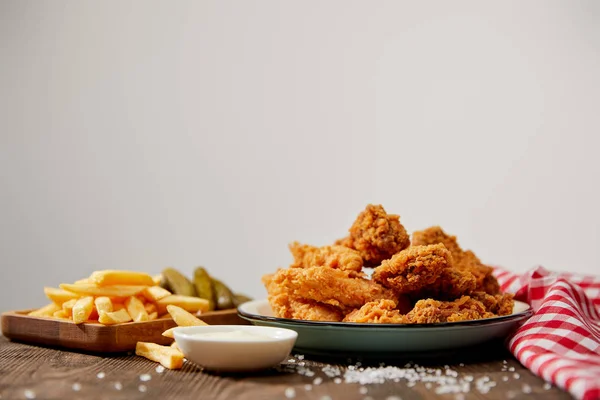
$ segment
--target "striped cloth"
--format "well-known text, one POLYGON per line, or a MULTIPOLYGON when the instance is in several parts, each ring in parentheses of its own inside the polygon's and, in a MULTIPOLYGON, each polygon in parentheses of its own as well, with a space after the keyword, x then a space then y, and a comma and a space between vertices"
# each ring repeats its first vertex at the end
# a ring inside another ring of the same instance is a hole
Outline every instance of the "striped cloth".
POLYGON ((503 291, 515 293, 515 299, 529 303, 536 313, 522 325, 508 341, 508 346, 513 355, 527 368, 541 378, 571 393, 575 398, 585 400, 600 400, 600 277, 587 276, 565 273, 553 273, 539 266, 523 275, 518 275, 497 267, 494 272, 503 291))

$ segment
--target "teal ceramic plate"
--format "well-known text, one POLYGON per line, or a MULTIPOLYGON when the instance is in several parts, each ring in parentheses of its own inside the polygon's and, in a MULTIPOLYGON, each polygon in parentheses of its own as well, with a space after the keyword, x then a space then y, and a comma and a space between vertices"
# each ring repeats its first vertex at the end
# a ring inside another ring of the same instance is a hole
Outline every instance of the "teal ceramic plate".
POLYGON ((360 353, 420 352, 446 350, 475 345, 491 340, 505 337, 520 325, 533 314, 530 306, 523 302, 515 301, 513 314, 480 320, 429 324, 375 324, 311 321, 287 319, 275 317, 267 300, 256 300, 239 305, 238 312, 239 316, 255 325, 294 329, 298 334, 295 348, 297 351, 322 353, 341 353, 345 352, 360 353))

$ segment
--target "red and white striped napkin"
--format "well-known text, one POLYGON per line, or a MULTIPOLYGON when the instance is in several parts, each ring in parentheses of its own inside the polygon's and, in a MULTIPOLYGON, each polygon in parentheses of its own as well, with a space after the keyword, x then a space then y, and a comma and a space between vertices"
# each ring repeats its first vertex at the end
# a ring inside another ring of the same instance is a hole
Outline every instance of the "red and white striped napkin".
POLYGON ((600 277, 588 276, 566 273, 553 273, 539 266, 523 275, 518 275, 497 267, 495 273, 503 291, 515 293, 515 299, 529 303, 536 313, 521 326, 508 342, 508 346, 513 355, 527 368, 539 377, 569 392, 578 399, 587 400, 600 400, 600 277))

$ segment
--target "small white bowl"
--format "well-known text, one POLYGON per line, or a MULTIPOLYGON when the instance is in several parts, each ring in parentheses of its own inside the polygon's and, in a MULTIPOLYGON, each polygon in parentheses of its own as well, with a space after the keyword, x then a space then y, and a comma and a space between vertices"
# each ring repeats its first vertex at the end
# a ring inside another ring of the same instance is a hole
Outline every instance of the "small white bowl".
POLYGON ((186 358, 207 369, 226 372, 233 372, 252 371, 264 369, 277 365, 288 357, 297 339, 297 332, 289 329, 247 325, 210 325, 205 326, 178 327, 173 332, 177 345, 181 350, 186 358), (250 334, 262 336, 262 340, 257 341, 240 338, 222 338, 218 336, 203 337, 202 334, 224 332, 232 332, 235 331, 243 331, 250 334))

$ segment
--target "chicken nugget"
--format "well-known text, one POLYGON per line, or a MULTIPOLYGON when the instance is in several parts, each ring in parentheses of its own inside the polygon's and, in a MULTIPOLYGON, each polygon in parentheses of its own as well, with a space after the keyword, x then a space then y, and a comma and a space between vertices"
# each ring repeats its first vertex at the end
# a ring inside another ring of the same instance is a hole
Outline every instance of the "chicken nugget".
POLYGON ((483 291, 490 294, 496 294, 500 293, 500 288, 496 279, 493 275, 493 268, 483 264, 477 256, 470 250, 464 251, 458 244, 456 236, 448 235, 438 226, 434 226, 421 231, 414 232, 412 238, 412 245, 429 245, 441 243, 452 253, 453 262, 453 266, 457 269, 470 272, 475 277, 476 283, 475 291, 483 291))
POLYGON ((280 269, 273 275, 263 279, 270 295, 283 293, 290 297, 295 299, 299 298, 340 308, 345 311, 359 308, 367 302, 382 299, 397 300, 397 295, 391 290, 387 289, 375 282, 365 278, 363 274, 354 272, 324 267, 310 267, 306 268, 298 268, 280 269))
POLYGON ((439 280, 443 273, 451 264, 451 253, 441 244, 424 246, 412 246, 394 255, 391 259, 383 261, 381 265, 375 268, 372 277, 374 281, 401 294, 409 294, 417 292, 439 280))
POLYGON ((486 309, 483 303, 468 296, 464 296, 459 299, 452 301, 441 301, 430 299, 419 300, 414 307, 406 316, 409 323, 428 323, 455 322, 494 317, 495 315, 486 309))
POLYGON ((406 248, 410 245, 410 239, 404 227, 400 222, 400 217, 397 215, 387 214, 382 205, 373 205, 369 204, 364 211, 361 212, 353 224, 349 231, 349 236, 336 242, 336 243, 349 247, 358 251, 362 257, 366 267, 374 267, 380 264, 382 261, 390 258, 395 254, 406 248))
POLYGON ((386 324, 407 323, 407 319, 397 308, 397 303, 392 300, 381 300, 377 301, 368 302, 360 308, 353 311, 346 315, 343 322, 364 323, 381 323, 386 324))
POLYGON ((305 268, 315 266, 325 266, 345 270, 360 272, 363 266, 363 261, 358 251, 352 249, 344 246, 338 245, 318 247, 294 242, 288 246, 294 258, 294 262, 289 266, 293 268, 305 268))

